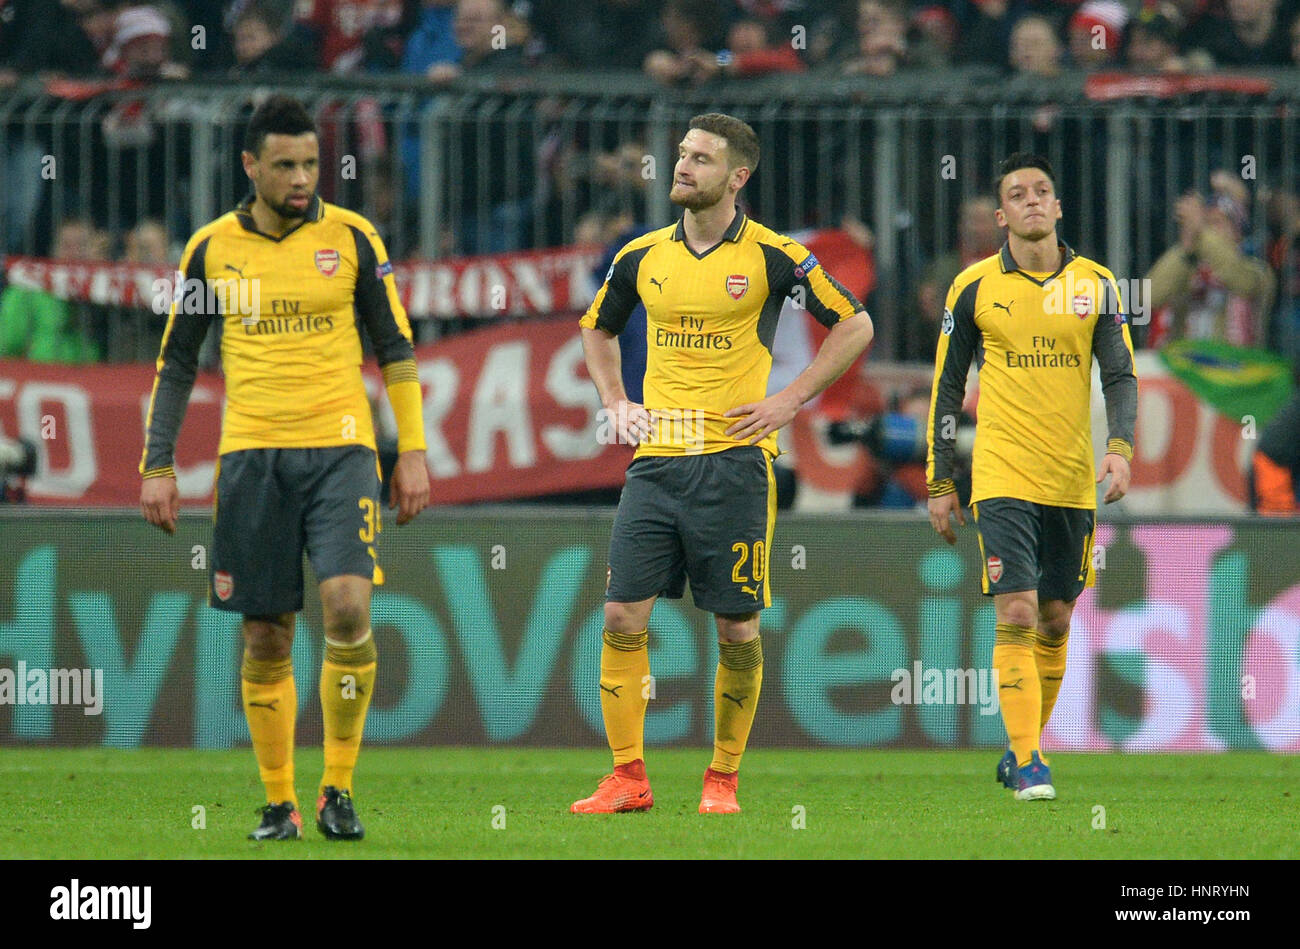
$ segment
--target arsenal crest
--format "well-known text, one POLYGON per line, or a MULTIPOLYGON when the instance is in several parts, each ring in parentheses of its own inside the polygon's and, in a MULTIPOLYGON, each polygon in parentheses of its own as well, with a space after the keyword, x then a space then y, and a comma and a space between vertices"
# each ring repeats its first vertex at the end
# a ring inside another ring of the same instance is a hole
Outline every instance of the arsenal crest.
POLYGON ((217 571, 214 575, 213 583, 214 591, 219 599, 223 602, 229 600, 233 592, 233 578, 230 573, 223 571, 217 571))
POLYGON ((1073 309, 1077 316, 1084 318, 1089 314, 1091 307, 1091 299, 1085 294, 1081 293, 1074 296, 1073 301, 1073 309))
POLYGON ((332 249, 323 249, 315 251, 315 264, 319 272, 325 277, 332 277, 338 268, 340 259, 338 250, 332 249))
POLYGON ((749 281, 747 276, 743 274, 734 274, 727 277, 726 288, 728 293, 733 299, 738 300, 742 298, 747 291, 749 285, 749 281))
POLYGON ((990 581, 994 583, 998 582, 1001 578, 1003 573, 1003 565, 999 556, 989 556, 987 559, 987 571, 990 581))

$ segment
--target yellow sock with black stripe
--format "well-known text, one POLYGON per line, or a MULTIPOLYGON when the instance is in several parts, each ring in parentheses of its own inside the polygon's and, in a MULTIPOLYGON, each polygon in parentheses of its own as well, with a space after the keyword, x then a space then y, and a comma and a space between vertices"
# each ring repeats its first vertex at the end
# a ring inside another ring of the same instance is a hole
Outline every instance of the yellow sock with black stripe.
POLYGON ((995 627, 995 642, 993 650, 993 665, 998 675, 999 699, 1003 721, 1018 767, 1029 763, 1033 751, 1038 750, 1042 701, 1039 676, 1035 659, 1036 629, 1008 623, 997 623, 995 627))
POLYGON ((602 715, 615 766, 627 764, 644 757, 644 724, 649 692, 648 630, 632 633, 618 633, 604 629, 599 687, 602 715))
POLYGON ((261 779, 265 786, 268 803, 296 802, 293 754, 297 699, 291 657, 266 660, 253 659, 246 650, 241 665, 241 695, 261 779))
POLYGON ((320 787, 332 786, 351 791, 353 773, 359 753, 366 714, 376 678, 377 652, 372 632, 368 629, 363 638, 353 643, 342 643, 326 638, 320 685, 324 732, 324 772, 320 787))
POLYGON ((733 773, 738 771, 752 726, 761 688, 763 658, 760 636, 741 643, 720 643, 718 664, 715 677, 715 737, 712 770, 723 773, 733 773))
POLYGON ((1055 705, 1060 691, 1066 666, 1067 654, 1068 634, 1058 639, 1049 638, 1039 631, 1036 636, 1034 651, 1035 662, 1041 684, 1041 718, 1040 733, 1046 727, 1055 705))

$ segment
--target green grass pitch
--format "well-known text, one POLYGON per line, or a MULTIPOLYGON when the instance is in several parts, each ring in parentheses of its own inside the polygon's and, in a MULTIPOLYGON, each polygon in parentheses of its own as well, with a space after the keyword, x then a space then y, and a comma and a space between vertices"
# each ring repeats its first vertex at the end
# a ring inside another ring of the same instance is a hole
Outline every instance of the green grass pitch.
POLYGON ((295 760, 305 822, 303 841, 255 844, 244 837, 257 823, 261 792, 251 751, 38 749, 0 748, 0 858, 1102 858, 1295 858, 1300 855, 1300 757, 1245 753, 1213 755, 1052 755, 1057 801, 1020 803, 992 780, 997 752, 752 750, 746 757, 740 788, 741 815, 702 816, 696 812, 708 749, 651 750, 647 763, 657 803, 649 813, 600 816, 569 815, 568 803, 589 793, 608 768, 607 753, 597 750, 493 749, 363 749, 356 790, 357 807, 368 831, 364 842, 327 842, 314 829, 314 800, 321 750, 301 749, 295 760), (196 830, 194 806, 203 806, 206 826, 196 830))

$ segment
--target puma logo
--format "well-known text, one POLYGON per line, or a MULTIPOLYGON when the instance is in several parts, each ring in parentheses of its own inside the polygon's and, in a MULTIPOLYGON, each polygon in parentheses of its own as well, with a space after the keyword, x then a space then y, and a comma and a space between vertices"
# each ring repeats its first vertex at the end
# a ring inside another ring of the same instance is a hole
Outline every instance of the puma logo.
POLYGON ((662 295, 664 288, 664 284, 668 278, 666 277, 661 281, 654 278, 649 278, 649 282, 657 287, 660 291, 662 295))
POLYGON ((251 707, 265 708, 273 711, 277 710, 279 700, 278 698, 272 700, 268 703, 255 702, 251 701, 247 704, 251 707))
POLYGON ((759 592, 757 589, 746 586, 741 587, 742 592, 748 593, 756 599, 758 598, 759 592))
MULTIPOLYGON (((992 302, 992 308, 995 309, 1000 308, 1006 311, 1009 317, 1011 315, 1010 304, 1004 304, 997 302, 992 302)), ((1010 302, 1014 304, 1014 300, 1010 302)))
POLYGON ((225 268, 233 271, 237 273, 241 279, 245 279, 242 271, 242 267, 236 267, 229 263, 225 263, 225 268))
POLYGON ((1022 686, 1023 678, 1018 678, 1012 682, 999 684, 999 689, 1013 689, 1022 690, 1022 686))
POLYGON ((618 691, 624 686, 620 685, 612 687, 607 687, 601 684, 599 686, 601 690, 608 692, 615 697, 619 697, 618 691))
POLYGON ((743 701, 749 697, 747 696, 736 697, 724 692, 722 698, 735 702, 738 707, 743 709, 743 701))

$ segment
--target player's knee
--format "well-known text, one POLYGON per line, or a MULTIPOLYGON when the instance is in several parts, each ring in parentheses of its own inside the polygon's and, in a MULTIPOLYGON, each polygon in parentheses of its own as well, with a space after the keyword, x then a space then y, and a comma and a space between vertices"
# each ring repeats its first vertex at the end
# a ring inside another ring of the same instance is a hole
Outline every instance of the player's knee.
POLYGON ((1072 604, 1057 603, 1053 606, 1044 608, 1040 613, 1038 624, 1038 631, 1041 638, 1050 642, 1058 642, 1068 636, 1072 611, 1072 604))
POLYGON ((739 614, 715 614, 715 621, 720 642, 745 642, 756 638, 759 634, 758 612, 739 614))
POLYGON ((337 641, 348 642, 354 640, 364 634, 369 627, 369 615, 368 606, 364 602, 340 600, 325 610, 324 624, 326 637, 337 641))
POLYGON ((247 653, 252 658, 260 661, 280 659, 290 657, 294 635, 294 613, 266 616, 248 616, 243 619, 243 630, 247 653))
POLYGON ((605 628, 613 632, 624 633, 637 633, 647 628, 648 616, 643 604, 633 603, 607 602, 605 606, 605 628))
POLYGON ((1039 612, 1032 597, 1011 599, 1002 605, 996 621, 1033 629, 1039 625, 1039 612))

